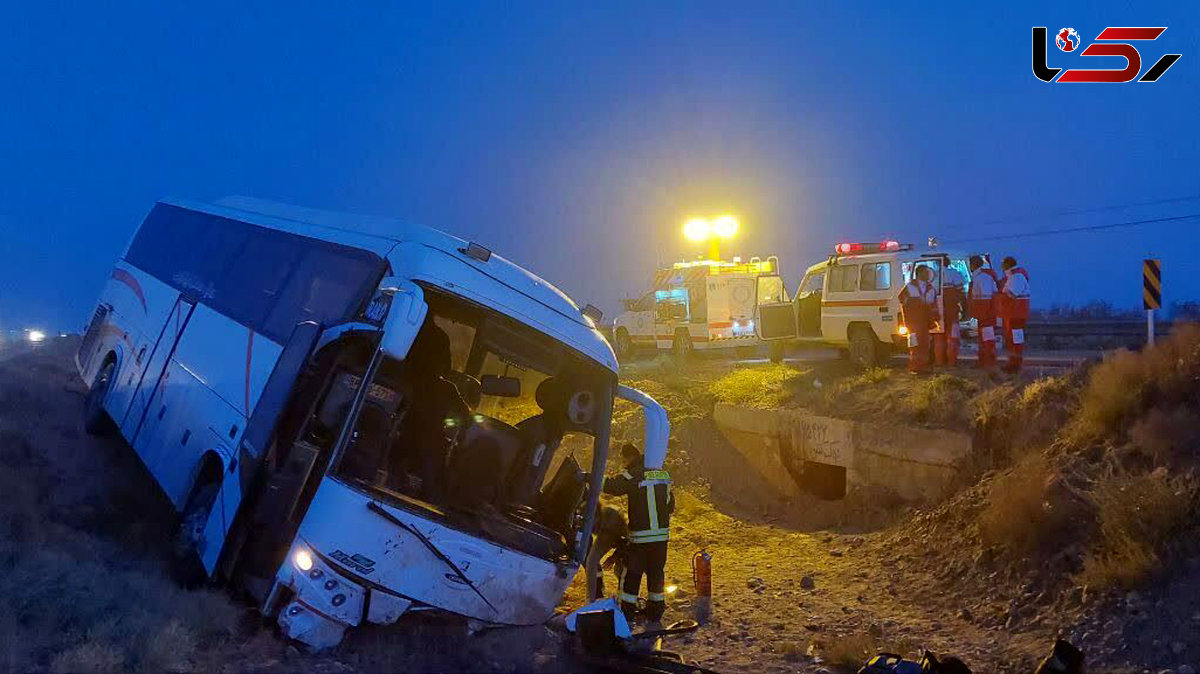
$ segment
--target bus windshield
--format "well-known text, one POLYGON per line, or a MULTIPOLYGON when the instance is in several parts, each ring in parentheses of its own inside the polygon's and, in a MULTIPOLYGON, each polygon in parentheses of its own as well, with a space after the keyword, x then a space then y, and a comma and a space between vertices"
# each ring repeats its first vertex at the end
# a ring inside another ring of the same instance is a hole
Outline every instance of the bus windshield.
MULTIPOLYGON (((425 288, 429 314, 404 361, 384 360, 372 382, 350 436, 333 469, 334 476, 393 504, 427 511, 463 523, 487 521, 486 534, 512 546, 552 557, 565 554, 586 483, 585 467, 591 467, 596 429, 610 420, 599 416, 602 391, 611 396, 610 373, 542 333, 488 309, 431 288, 425 288)), ((366 369, 351 366, 334 373, 314 416, 322 427, 337 429, 366 369)))

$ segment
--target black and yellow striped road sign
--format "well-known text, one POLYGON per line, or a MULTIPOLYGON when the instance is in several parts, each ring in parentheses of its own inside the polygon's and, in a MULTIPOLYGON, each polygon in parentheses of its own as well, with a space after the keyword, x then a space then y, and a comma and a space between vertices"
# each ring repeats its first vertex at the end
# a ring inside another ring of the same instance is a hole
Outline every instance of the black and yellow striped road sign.
POLYGON ((1145 310, 1155 310, 1161 308, 1161 261, 1156 259, 1145 259, 1143 269, 1144 305, 1145 310))

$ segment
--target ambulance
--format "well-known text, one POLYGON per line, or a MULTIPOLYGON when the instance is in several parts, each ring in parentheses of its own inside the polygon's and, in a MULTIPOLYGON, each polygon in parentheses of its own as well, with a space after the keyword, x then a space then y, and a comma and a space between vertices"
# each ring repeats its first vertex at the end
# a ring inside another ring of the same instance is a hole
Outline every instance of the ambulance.
MULTIPOLYGON (((924 252, 918 252, 913 244, 902 244, 896 241, 839 243, 828 258, 808 268, 793 298, 773 303, 760 303, 755 333, 763 340, 772 344, 771 358, 779 360, 786 344, 796 342, 834 346, 859 367, 872 367, 907 347, 908 328, 902 322, 899 294, 919 266, 929 266, 933 272, 933 282, 941 292, 944 268, 953 267, 969 280, 968 255, 949 252, 932 247, 924 252)), ((946 323, 943 319, 934 330, 939 332, 946 323)), ((970 326, 970 321, 962 323, 965 332, 970 326)))
POLYGON ((671 351, 684 358, 696 350, 742 349, 751 351, 761 343, 755 329, 755 317, 758 305, 786 303, 788 298, 776 255, 765 258, 753 257, 747 263, 736 257, 731 261, 704 259, 676 263, 655 273, 651 288, 638 298, 624 300, 624 311, 614 319, 613 344, 619 359, 626 356, 635 348, 642 347, 671 351))

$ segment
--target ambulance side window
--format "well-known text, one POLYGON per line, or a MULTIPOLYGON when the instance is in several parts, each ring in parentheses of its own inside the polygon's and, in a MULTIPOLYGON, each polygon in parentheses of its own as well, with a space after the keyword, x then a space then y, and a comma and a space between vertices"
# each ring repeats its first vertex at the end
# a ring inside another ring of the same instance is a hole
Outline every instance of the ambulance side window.
POLYGON ((830 292, 852 292, 857 290, 858 285, 859 265, 837 265, 830 268, 830 292))
POLYGON ((879 262, 881 263, 867 264, 862 265, 860 276, 860 289, 864 291, 872 291, 887 290, 891 288, 891 262, 879 262))
POLYGON ((823 271, 809 275, 804 281, 798 291, 797 297, 801 298, 814 294, 821 294, 823 290, 825 275, 823 271))

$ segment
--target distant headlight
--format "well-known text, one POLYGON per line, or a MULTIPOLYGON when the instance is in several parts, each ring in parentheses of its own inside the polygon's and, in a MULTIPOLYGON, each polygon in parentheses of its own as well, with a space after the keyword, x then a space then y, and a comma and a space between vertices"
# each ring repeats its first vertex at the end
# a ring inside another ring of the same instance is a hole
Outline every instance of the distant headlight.
POLYGON ((294 553, 293 561, 296 567, 302 571, 308 572, 313 566, 313 559, 311 554, 305 549, 299 549, 294 553))
POLYGON ((27 333, 27 337, 30 342, 40 342, 44 340, 46 336, 44 332, 37 330, 29 330, 27 333))

